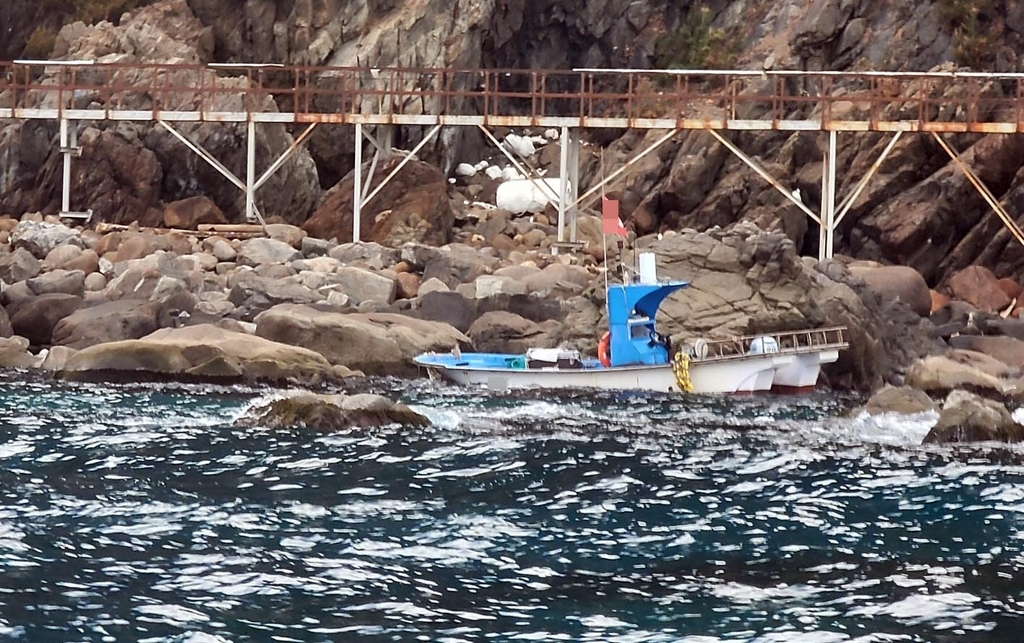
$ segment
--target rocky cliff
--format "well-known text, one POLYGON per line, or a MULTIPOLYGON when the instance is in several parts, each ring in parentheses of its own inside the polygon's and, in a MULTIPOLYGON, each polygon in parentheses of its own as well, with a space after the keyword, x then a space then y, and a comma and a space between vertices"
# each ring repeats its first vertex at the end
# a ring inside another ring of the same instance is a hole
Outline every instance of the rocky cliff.
MULTIPOLYGON (((419 0, 164 0, 156 6, 128 13, 109 23, 70 25, 57 36, 55 56, 112 56, 117 60, 247 61, 315 65, 532 68, 694 66, 725 63, 741 68, 928 70, 940 65, 971 65, 988 70, 1019 72, 1024 44, 1024 3, 1015 0, 937 1, 908 4, 889 0, 734 1, 672 2, 661 0, 455 0, 446 4, 419 0)), ((978 194, 929 137, 905 136, 846 218, 837 238, 837 251, 861 258, 913 265, 934 286, 944 285, 955 270, 978 262, 1002 277, 1018 278, 1024 263, 1024 250, 1004 230, 978 194)), ((786 233, 801 254, 817 254, 817 227, 703 132, 680 134, 662 154, 633 168, 614 188, 639 232, 732 225, 743 220, 786 233)), ((163 203, 202 194, 212 197, 231 219, 240 217, 240 193, 159 129, 94 123, 81 132, 86 154, 94 163, 77 165, 74 190, 77 208, 93 207, 109 221, 153 220, 163 203)), ((0 210, 18 215, 27 210, 54 211, 58 189, 55 130, 46 126, 14 123, 0 129, 0 210)), ((351 171, 351 133, 337 128, 315 134, 308 147, 261 192, 260 210, 298 225, 310 216, 325 192, 351 171)), ((821 135, 765 132, 734 135, 732 140, 815 205, 820 198, 821 135)), ((949 138, 1014 217, 1024 203, 1024 145, 1018 136, 961 136, 949 138)), ((888 142, 882 135, 842 135, 839 159, 839 194, 847 193, 888 142)), ((479 133, 453 130, 422 156, 448 173, 460 157, 484 153, 479 133)), ((54 17, 20 0, 7 15, 7 56, 19 55, 36 25, 50 24, 54 17)), ((235 172, 241 172, 240 131, 204 125, 187 131, 235 172)), ((605 166, 622 164, 645 140, 631 132, 600 132, 594 141, 606 147, 605 166)), ((282 127, 261 135, 261 163, 290 144, 295 134, 282 127)), ((398 133, 398 145, 412 146, 423 132, 412 130, 398 133)))

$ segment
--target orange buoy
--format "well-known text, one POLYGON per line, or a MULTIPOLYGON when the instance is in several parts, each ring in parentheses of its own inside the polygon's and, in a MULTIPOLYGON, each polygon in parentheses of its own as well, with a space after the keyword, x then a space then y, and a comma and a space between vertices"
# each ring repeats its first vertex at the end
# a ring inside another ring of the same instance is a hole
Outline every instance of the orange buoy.
POLYGON ((610 332, 605 332, 599 342, 597 352, 600 363, 606 368, 611 366, 610 355, 610 332))

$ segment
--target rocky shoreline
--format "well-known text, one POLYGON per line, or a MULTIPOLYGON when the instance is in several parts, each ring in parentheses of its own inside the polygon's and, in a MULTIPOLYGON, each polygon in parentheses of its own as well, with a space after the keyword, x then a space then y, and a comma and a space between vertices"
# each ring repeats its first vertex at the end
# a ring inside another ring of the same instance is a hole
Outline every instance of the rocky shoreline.
MULTIPOLYGON (((187 230, 119 230, 102 234, 31 213, 19 219, 0 217, 0 363, 4 368, 39 369, 65 380, 156 378, 210 382, 264 382, 279 386, 340 385, 348 378, 366 375, 418 377, 410 358, 423 351, 473 350, 518 352, 532 346, 570 346, 592 355, 605 324, 602 268, 589 253, 554 255, 540 248, 503 251, 484 245, 450 244, 439 247, 409 242, 393 249, 375 243, 341 244, 316 238, 289 224, 268 224, 266 237, 235 239, 187 230)), ((903 384, 939 400, 956 391, 953 407, 964 417, 953 428, 982 423, 979 432, 947 430, 949 440, 967 440, 982 434, 1016 442, 1022 435, 1005 421, 1024 393, 1024 323, 963 301, 947 301, 929 290, 913 270, 842 260, 818 261, 800 257, 787 236, 742 223, 727 230, 685 231, 637 239, 635 247, 656 253, 661 278, 688 279, 692 286, 665 303, 662 327, 676 341, 841 324, 849 327, 851 348, 823 372, 821 384, 834 390, 872 393, 903 384), (990 414, 963 412, 965 392, 983 395, 990 414)), ((992 296, 981 279, 968 289, 977 304, 992 296)), ((888 391, 869 408, 901 408, 888 391)))

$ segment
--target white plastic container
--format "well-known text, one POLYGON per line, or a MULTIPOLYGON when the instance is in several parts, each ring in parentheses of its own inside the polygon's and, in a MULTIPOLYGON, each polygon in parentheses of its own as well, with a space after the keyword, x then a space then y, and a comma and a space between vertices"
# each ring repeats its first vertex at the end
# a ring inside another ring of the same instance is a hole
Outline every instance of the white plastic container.
POLYGON ((647 252, 639 254, 639 279, 641 284, 658 284, 657 278, 656 257, 654 253, 647 252))

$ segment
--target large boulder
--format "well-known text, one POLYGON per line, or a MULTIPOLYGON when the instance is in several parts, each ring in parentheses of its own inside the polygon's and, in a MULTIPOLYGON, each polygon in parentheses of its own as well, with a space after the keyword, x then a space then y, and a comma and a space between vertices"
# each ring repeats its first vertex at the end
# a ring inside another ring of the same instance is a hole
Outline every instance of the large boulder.
POLYGON ((906 376, 906 385, 923 391, 933 396, 946 395, 956 389, 969 390, 983 394, 987 397, 1000 398, 1010 389, 1009 383, 978 368, 954 359, 948 356, 933 355, 918 360, 911 365, 906 376))
POLYGON ((256 317, 256 333, 261 337, 315 350, 332 363, 376 375, 413 376, 417 371, 411 359, 420 353, 432 351, 447 352, 458 346, 467 347, 470 340, 455 328, 443 323, 427 321, 393 313, 349 314, 322 312, 308 306, 278 305, 256 317))
POLYGON ((228 300, 237 307, 243 310, 243 316, 250 320, 258 314, 280 304, 310 304, 322 301, 326 298, 320 293, 300 284, 289 281, 260 277, 254 274, 241 278, 230 290, 228 300))
POLYGON ((204 196, 195 196, 169 203, 164 207, 163 218, 163 225, 170 228, 195 230, 199 224, 224 224, 228 222, 223 212, 212 200, 204 196))
POLYGON ((134 299, 124 299, 79 309, 59 321, 54 328, 52 336, 52 344, 80 349, 99 344, 130 339, 138 339, 158 330, 163 324, 165 313, 164 306, 159 302, 134 299))
POLYGON ((481 315, 473 324, 467 333, 471 340, 475 349, 482 352, 513 353, 523 353, 534 347, 552 347, 560 328, 558 322, 536 323, 514 313, 502 311, 492 311, 481 315))
POLYGON ((970 266, 953 275, 949 284, 954 298, 967 302, 981 310, 989 312, 998 312, 1009 306, 1012 300, 1000 285, 997 277, 987 268, 980 266, 970 266))
POLYGON ((911 414, 935 411, 935 404, 925 392, 908 386, 895 387, 887 386, 871 397, 861 410, 872 415, 883 413, 911 414))
POLYGON ((272 401, 266 404, 254 406, 234 422, 236 426, 281 429, 308 428, 323 431, 337 431, 353 428, 378 427, 394 424, 422 428, 430 425, 429 419, 404 405, 375 394, 339 395, 322 395, 303 393, 272 401))
POLYGON ((53 250, 59 246, 69 244, 81 246, 82 242, 80 233, 63 225, 41 221, 24 220, 18 223, 11 235, 11 245, 15 248, 23 248, 29 251, 38 259, 42 260, 53 250))
POLYGON ((83 302, 82 297, 61 293, 53 293, 38 296, 21 304, 11 318, 11 323, 15 333, 28 339, 35 345, 48 345, 52 343, 52 337, 54 329, 58 322, 71 314, 82 306, 83 302))
POLYGON ((1016 423, 1007 409, 1002 403, 984 398, 961 390, 954 390, 947 397, 940 412, 938 421, 925 438, 924 443, 960 443, 990 441, 1007 442, 1017 442, 1024 441, 1024 427, 1016 423))
MULTIPOLYGON (((454 218, 447 192, 447 183, 444 176, 437 168, 418 160, 412 160, 406 164, 382 190, 362 208, 360 222, 360 239, 395 247, 407 242, 415 242, 442 245, 450 240, 454 218)), ((353 186, 354 175, 350 174, 326 194, 323 201, 302 228, 312 236, 344 242, 352 242, 353 186)), ((403 160, 399 155, 395 155, 378 170, 381 176, 387 176, 403 160)))
POLYGON ((922 316, 927 316, 931 313, 932 305, 931 293, 926 282, 921 274, 912 267, 904 266, 867 266, 854 264, 850 266, 850 272, 864 281, 868 290, 884 299, 898 299, 906 302, 913 311, 922 316))
POLYGON ((111 342, 85 348, 69 358, 60 374, 66 379, 79 380, 104 379, 110 377, 136 376, 143 374, 160 378, 188 380, 297 382, 304 383, 321 383, 352 375, 351 371, 334 367, 317 352, 206 324, 175 329, 161 329, 140 339, 111 342))
POLYGON ((1017 369, 1024 369, 1024 341, 1009 336, 990 336, 968 335, 962 334, 949 338, 948 343, 952 348, 973 351, 987 355, 1017 369))
POLYGON ((474 311, 465 297, 456 292, 446 291, 432 291, 420 296, 410 314, 425 320, 445 323, 456 328, 463 333, 467 332, 475 319, 474 311))

